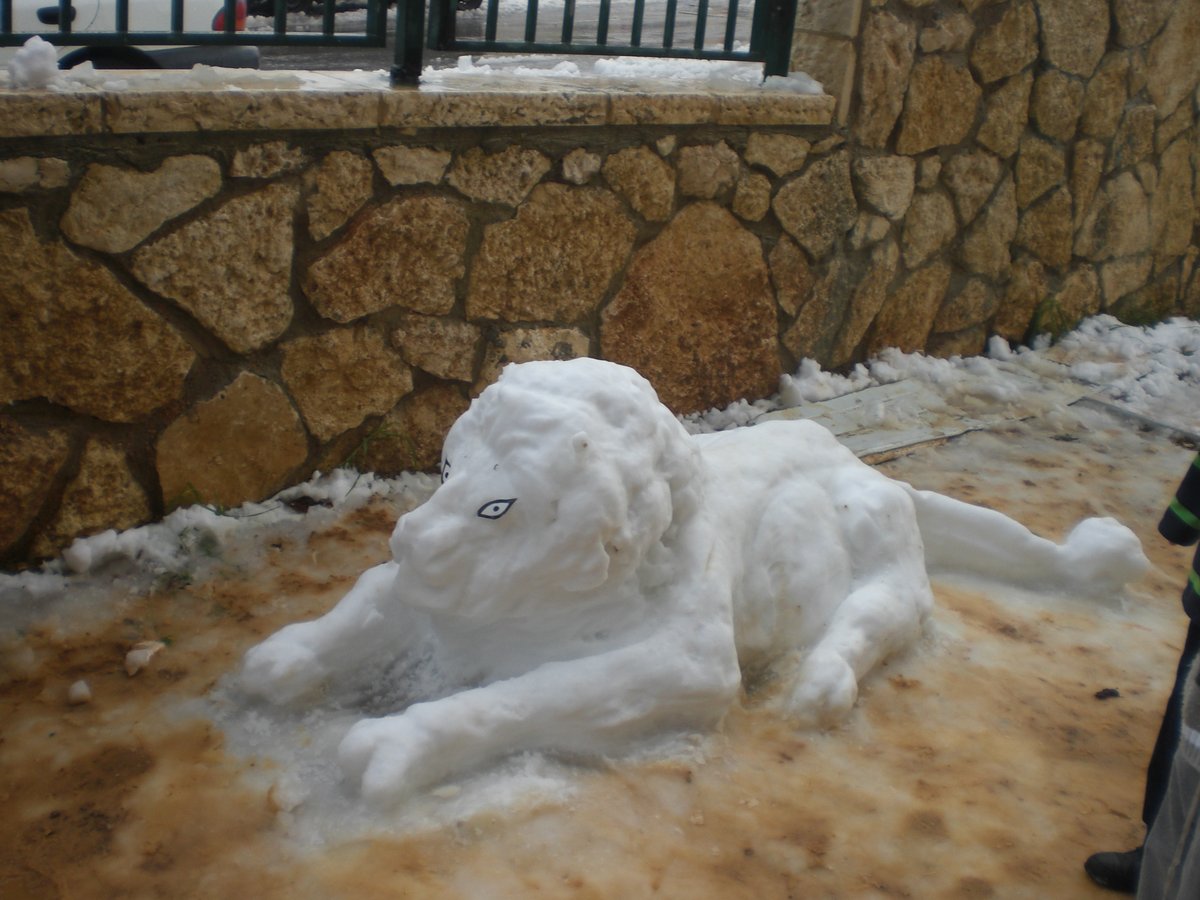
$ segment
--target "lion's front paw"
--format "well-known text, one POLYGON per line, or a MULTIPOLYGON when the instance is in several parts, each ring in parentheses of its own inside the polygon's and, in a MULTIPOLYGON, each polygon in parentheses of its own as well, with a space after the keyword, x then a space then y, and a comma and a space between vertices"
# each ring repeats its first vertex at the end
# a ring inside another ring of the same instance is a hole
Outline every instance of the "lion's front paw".
POLYGON ((346 778, 360 786, 364 799, 377 806, 392 805, 433 782, 441 772, 429 741, 423 730, 401 715, 389 718, 362 720, 353 726, 342 741, 338 751, 339 762, 346 778))
POLYGON ((801 667, 795 688, 790 699, 790 710, 794 719, 803 727, 828 727, 841 721, 852 709, 857 698, 858 688, 857 679, 852 668, 843 657, 833 652, 817 650, 810 654, 801 667))
POLYGON ((277 704, 289 703, 316 689, 325 679, 327 672, 314 653, 302 644, 279 634, 250 649, 244 658, 240 679, 243 689, 252 695, 259 696, 277 704))

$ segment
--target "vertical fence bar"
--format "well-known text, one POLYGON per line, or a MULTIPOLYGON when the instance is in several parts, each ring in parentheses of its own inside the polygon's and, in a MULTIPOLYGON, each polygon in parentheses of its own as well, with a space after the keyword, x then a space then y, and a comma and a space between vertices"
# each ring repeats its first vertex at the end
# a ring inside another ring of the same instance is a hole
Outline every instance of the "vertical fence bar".
POLYGON ((12 33, 12 0, 0 0, 0 32, 5 33, 12 33))
POLYGON ((224 0, 223 8, 224 10, 224 25, 222 32, 227 35, 233 35, 236 31, 236 0, 224 0))
POLYGON ((709 0, 699 0, 694 43, 694 49, 698 51, 703 49, 706 33, 709 0))
POLYGON ((286 33, 287 29, 287 9, 286 4, 287 0, 274 0, 273 21, 273 32, 278 35, 286 33))
POLYGON ((611 8, 611 0, 601 0, 598 18, 596 43, 602 46, 607 44, 608 33, 611 8))
POLYGON ((128 0, 119 0, 116 7, 115 28, 117 32, 123 35, 128 33, 129 29, 129 7, 128 0))
POLYGON ((368 5, 369 26, 368 31, 374 36, 381 38, 381 45, 386 45, 387 23, 387 12, 388 4, 382 0, 369 0, 368 5))
POLYGON ((326 35, 330 35, 334 33, 335 27, 335 12, 336 14, 335 0, 323 0, 322 29, 322 33, 326 35))
POLYGON ((772 76, 787 76, 790 67, 791 45, 793 37, 797 10, 797 0, 758 0, 767 4, 765 31, 765 47, 764 78, 772 76))
POLYGON ((538 8, 538 0, 528 0, 524 36, 526 42, 532 43, 536 41, 538 8))
POLYGON ((736 31, 738 22, 738 9, 739 5, 738 0, 729 0, 729 5, 727 13, 724 43, 724 49, 727 51, 732 51, 736 35, 736 31))
POLYGON ((645 9, 645 0, 635 0, 634 8, 631 26, 631 35, 630 44, 634 47, 641 47, 642 32, 645 9))
POLYGON ((575 10, 575 0, 565 0, 564 6, 561 37, 563 44, 569 44, 572 42, 575 10))
POLYGON ((58 29, 61 34, 70 34, 72 29, 72 16, 74 11, 69 0, 59 0, 58 5, 58 29))
MULTIPOLYGON (((424 39, 425 0, 397 0, 396 32, 395 39, 395 60, 391 70, 391 80, 393 84, 403 83, 414 84, 419 80, 422 66, 422 54, 424 39)), ((443 0, 431 0, 436 4, 443 0)))
MULTIPOLYGON (((429 0, 428 46, 432 49, 447 49, 455 37, 455 10, 451 7, 455 4, 455 0, 429 0)), ((398 9, 397 22, 399 28, 400 14, 398 9)), ((398 0, 401 4, 406 0, 398 0)))
POLYGON ((178 35, 183 31, 183 0, 171 0, 170 19, 170 29, 173 34, 178 35))
POLYGON ((665 13, 663 36, 663 48, 669 48, 673 47, 677 12, 677 0, 668 0, 665 13))
POLYGON ((499 0, 488 0, 487 10, 485 24, 485 40, 492 43, 496 40, 499 5, 499 0))

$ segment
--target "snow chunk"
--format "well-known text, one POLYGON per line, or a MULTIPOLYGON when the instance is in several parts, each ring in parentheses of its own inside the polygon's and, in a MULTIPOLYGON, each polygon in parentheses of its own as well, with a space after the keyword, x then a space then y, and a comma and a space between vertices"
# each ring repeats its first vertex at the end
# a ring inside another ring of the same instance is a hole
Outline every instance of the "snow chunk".
POLYGON ((11 85, 16 88, 35 89, 45 89, 60 78, 57 60, 57 52, 54 46, 35 34, 20 48, 8 64, 8 73, 11 85))

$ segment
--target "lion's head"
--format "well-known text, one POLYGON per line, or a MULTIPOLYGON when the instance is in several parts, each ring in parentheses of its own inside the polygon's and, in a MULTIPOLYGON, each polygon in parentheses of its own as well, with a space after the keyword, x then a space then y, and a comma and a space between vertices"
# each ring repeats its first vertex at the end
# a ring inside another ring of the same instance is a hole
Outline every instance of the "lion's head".
POLYGON ((596 592, 635 571, 652 547, 669 537, 672 524, 689 515, 696 503, 698 458, 685 431, 644 378, 627 367, 588 358, 561 362, 533 362, 509 366, 452 427, 443 446, 442 484, 427 503, 400 519, 391 538, 391 550, 401 567, 405 600, 418 607, 483 623, 534 614, 567 593, 579 596, 596 592))

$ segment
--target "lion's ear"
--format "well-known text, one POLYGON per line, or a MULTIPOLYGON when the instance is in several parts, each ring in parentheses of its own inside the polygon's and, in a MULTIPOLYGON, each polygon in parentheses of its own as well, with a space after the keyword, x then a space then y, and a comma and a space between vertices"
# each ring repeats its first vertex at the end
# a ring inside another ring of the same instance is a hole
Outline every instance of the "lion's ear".
POLYGON ((590 444, 587 432, 581 431, 575 434, 571 440, 572 447, 577 455, 582 455, 586 453, 590 444))

